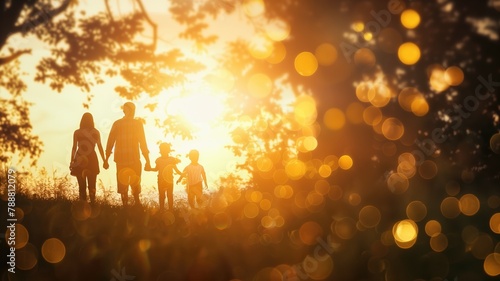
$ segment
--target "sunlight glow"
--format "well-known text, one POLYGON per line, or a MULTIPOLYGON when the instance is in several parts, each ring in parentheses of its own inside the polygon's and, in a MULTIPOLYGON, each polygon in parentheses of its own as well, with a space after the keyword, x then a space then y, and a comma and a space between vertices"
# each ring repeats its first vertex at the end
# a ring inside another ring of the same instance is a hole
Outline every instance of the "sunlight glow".
POLYGON ((244 1, 243 6, 245 13, 250 17, 255 17, 259 16, 263 14, 265 10, 265 5, 263 0, 248 0, 244 1))
POLYGON ((186 95, 182 95, 172 99, 168 105, 168 112, 172 115, 180 116, 191 125, 198 126, 204 126, 212 124, 220 118, 224 112, 224 106, 222 97, 209 92, 208 90, 203 92, 197 92, 186 95))

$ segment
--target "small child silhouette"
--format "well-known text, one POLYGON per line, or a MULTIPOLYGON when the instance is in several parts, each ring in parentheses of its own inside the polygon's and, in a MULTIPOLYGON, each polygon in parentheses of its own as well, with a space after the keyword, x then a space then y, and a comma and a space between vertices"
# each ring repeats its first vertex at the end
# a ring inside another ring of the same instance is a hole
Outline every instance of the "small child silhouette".
POLYGON ((191 150, 188 156, 191 161, 189 165, 185 167, 181 175, 177 181, 178 184, 185 176, 187 179, 187 185, 188 201, 191 207, 195 209, 195 199, 199 207, 202 201, 202 194, 203 182, 207 189, 208 187, 205 170, 203 166, 198 163, 199 159, 199 154, 198 150, 191 150))
POLYGON ((159 200, 160 210, 164 210, 165 198, 165 191, 167 194, 169 210, 172 211, 173 209, 173 170, 178 174, 182 174, 176 165, 181 161, 176 158, 169 155, 172 150, 170 143, 161 143, 159 146, 161 156, 155 160, 156 167, 146 167, 144 171, 158 171, 158 182, 159 200))

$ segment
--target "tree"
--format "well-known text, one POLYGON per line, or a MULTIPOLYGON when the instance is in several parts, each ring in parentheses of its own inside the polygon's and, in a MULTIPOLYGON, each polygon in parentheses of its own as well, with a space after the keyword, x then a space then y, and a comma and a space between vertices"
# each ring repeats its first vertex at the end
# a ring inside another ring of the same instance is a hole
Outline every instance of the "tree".
POLYGON ((49 84, 52 89, 59 92, 67 85, 74 85, 88 93, 89 101, 92 97, 90 91, 93 86, 104 82, 103 77, 119 75, 126 81, 126 85, 119 86, 115 89, 119 95, 128 99, 134 99, 144 92, 151 96, 155 96, 164 89, 183 82, 186 74, 198 71, 203 67, 200 63, 184 58, 182 52, 176 48, 163 53, 157 50, 157 26, 150 18, 141 0, 134 0, 134 10, 125 15, 117 15, 110 7, 108 1, 103 1, 106 8, 95 15, 88 15, 83 11, 78 11, 78 1, 68 0, 57 2, 45 0, 21 0, 19 1, 0 1, 0 55, 0 69, 3 75, 0 86, 7 90, 7 95, 2 98, 2 104, 11 104, 11 111, 4 111, 1 121, 1 139, 6 145, 0 154, 3 159, 10 158, 15 152, 35 160, 42 150, 42 144, 37 137, 32 134, 32 126, 29 120, 29 105, 22 100, 22 94, 26 89, 26 84, 19 78, 22 74, 16 63, 16 58, 30 53, 30 49, 8 45, 8 39, 15 36, 34 36, 49 47, 51 51, 49 56, 42 58, 36 67, 35 81, 49 84), (153 35, 148 39, 141 38, 142 33, 146 31, 153 35))

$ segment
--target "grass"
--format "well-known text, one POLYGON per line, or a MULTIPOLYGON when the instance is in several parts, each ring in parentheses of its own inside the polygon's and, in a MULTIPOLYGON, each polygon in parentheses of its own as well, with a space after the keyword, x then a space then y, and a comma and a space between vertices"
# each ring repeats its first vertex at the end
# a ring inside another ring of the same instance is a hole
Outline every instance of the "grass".
MULTIPOLYGON (((449 245, 441 252, 430 250, 430 237, 424 234, 425 221, 419 222, 419 235, 413 248, 403 249, 383 238, 390 232, 396 219, 387 215, 381 206, 382 219, 376 227, 364 228, 357 222, 360 207, 326 193, 319 205, 308 204, 300 185, 294 186, 294 196, 280 199, 271 191, 228 187, 207 195, 205 207, 198 209, 189 209, 184 201, 178 201, 173 212, 160 212, 155 202, 147 202, 143 208, 130 207, 124 208, 115 204, 109 199, 114 192, 99 185, 104 196, 97 196, 101 200, 94 206, 77 200, 76 189, 69 178, 45 174, 31 181, 21 178, 16 200, 17 227, 16 274, 2 270, 2 280, 177 280, 444 280, 462 276, 457 280, 494 280, 483 272, 483 259, 477 258, 473 252, 488 251, 487 246, 464 242, 461 237, 464 225, 468 225, 467 220, 440 220, 449 245)), ((397 202, 398 197, 387 198, 383 201, 388 212, 394 212, 389 202, 397 202)), ((469 221, 485 221, 491 214, 488 210, 469 221)), ((440 219, 429 209, 428 218, 440 219)), ((477 230, 485 235, 487 228, 477 226, 477 230)), ((2 253, 6 253, 5 243, 2 243, 2 253)), ((2 201, 7 199, 2 189, 2 201)), ((2 222, 7 219, 2 210, 2 222)), ((487 234, 492 242, 498 240, 487 234)))

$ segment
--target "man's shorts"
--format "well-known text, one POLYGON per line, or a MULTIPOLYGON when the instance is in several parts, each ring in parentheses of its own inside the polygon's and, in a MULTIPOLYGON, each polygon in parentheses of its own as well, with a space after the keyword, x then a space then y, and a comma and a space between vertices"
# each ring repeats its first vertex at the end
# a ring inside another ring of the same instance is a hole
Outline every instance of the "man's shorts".
POLYGON ((141 191, 141 176, 142 166, 140 162, 132 164, 124 165, 116 164, 117 174, 117 192, 122 194, 123 193, 128 193, 128 186, 131 186, 133 194, 139 194, 141 191))

